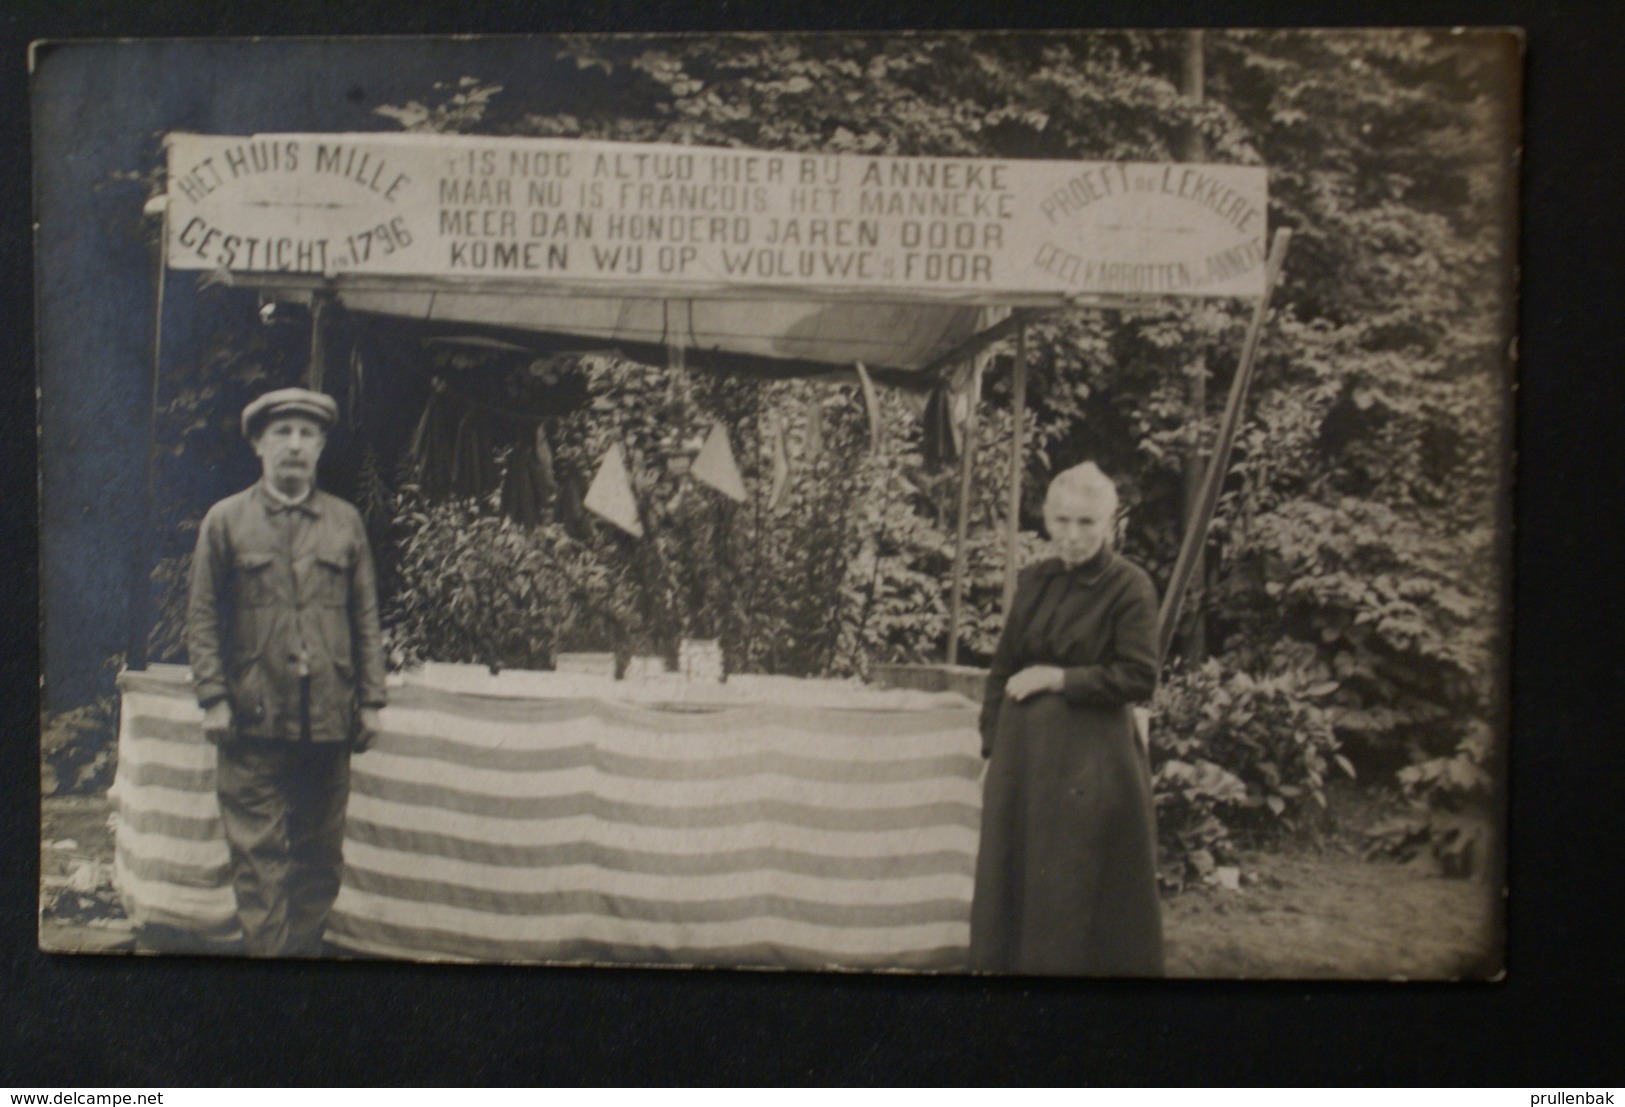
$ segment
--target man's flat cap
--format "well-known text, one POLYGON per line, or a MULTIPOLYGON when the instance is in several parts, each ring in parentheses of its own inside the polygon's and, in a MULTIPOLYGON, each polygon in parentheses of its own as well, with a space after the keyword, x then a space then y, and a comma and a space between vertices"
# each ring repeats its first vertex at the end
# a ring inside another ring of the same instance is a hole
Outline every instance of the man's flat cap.
POLYGON ((338 418, 338 408, 334 399, 325 394, 301 388, 287 388, 266 393, 249 403, 242 412, 241 423, 244 436, 252 440, 267 421, 277 416, 300 415, 316 420, 327 432, 334 427, 338 418))

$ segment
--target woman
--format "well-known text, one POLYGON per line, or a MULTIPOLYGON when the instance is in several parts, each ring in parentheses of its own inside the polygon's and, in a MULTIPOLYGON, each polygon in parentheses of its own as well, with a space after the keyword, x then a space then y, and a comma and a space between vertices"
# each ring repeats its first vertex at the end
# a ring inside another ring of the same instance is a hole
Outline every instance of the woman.
POLYGON ((1130 704, 1150 698, 1156 679, 1156 593, 1147 573, 1111 550, 1108 542, 1118 501, 1114 485, 1092 462, 1059 473, 1048 489, 1043 515, 1057 556, 1024 570, 990 670, 981 718, 983 757, 989 757, 971 925, 971 965, 974 970, 1037 974, 1162 975, 1161 921, 1155 869, 1156 834, 1147 760, 1138 744, 1130 704))

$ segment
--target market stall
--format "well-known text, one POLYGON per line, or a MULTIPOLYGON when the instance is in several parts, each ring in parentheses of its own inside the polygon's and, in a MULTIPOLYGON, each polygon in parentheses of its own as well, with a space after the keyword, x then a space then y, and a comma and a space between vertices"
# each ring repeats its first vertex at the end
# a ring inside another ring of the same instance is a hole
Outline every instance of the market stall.
MULTIPOLYGON (((169 190, 151 209, 164 220, 161 274, 179 268, 311 307, 313 388, 322 388, 321 319, 330 307, 435 333, 528 335, 545 345, 676 365, 703 353, 703 369, 765 377, 818 377, 927 389, 1044 311, 1121 305, 1164 296, 1257 297, 1246 364, 1280 260, 1280 238, 1266 260, 1262 168, 861 156, 436 135, 169 136, 169 190)), ((506 672, 432 665, 398 679, 377 748, 354 759, 344 882, 327 934, 341 949, 400 957, 794 966, 953 968, 965 953, 980 804, 975 704, 961 696, 732 673, 727 681, 506 672)), ((211 943, 231 940, 234 907, 214 794, 213 760, 182 668, 144 665, 144 642, 133 641, 120 726, 118 880, 135 921, 211 943)), ((981 371, 968 377, 948 662, 956 662, 968 485, 981 371)), ((1016 571, 1025 357, 1016 357, 1005 602, 1016 571)), ((620 484, 588 506, 633 537, 643 536, 615 446, 593 484, 620 484)))

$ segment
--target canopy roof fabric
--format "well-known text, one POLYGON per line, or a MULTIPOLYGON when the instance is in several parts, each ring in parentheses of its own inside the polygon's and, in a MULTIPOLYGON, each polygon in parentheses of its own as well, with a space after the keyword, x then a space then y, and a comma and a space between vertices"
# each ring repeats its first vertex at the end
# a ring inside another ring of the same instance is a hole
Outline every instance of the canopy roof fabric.
POLYGON ((758 295, 718 297, 661 296, 657 289, 640 294, 605 295, 518 282, 334 278, 316 280, 300 275, 216 274, 215 281, 258 290, 264 299, 309 302, 313 295, 328 296, 354 314, 386 318, 423 338, 491 337, 544 352, 611 352, 653 364, 667 364, 670 349, 683 348, 697 366, 746 376, 813 377, 849 375, 858 362, 877 380, 903 388, 930 388, 945 368, 1007 332, 1014 317, 1032 315, 1035 309, 1010 310, 976 303, 932 303, 889 300, 782 298, 758 295))
POLYGON ((417 320, 430 324, 469 324, 561 336, 589 348, 683 347, 692 350, 781 363, 754 366, 759 370, 802 373, 860 362, 883 370, 918 371, 932 365, 975 334, 984 311, 974 306, 798 300, 672 300, 461 291, 390 292, 339 290, 338 299, 351 311, 417 320))

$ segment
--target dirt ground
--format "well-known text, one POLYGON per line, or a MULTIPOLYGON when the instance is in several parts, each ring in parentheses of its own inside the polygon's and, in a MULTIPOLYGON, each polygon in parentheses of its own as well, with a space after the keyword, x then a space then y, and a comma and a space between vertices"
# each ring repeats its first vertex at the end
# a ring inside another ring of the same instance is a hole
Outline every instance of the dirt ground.
MULTIPOLYGON (((1501 951, 1495 889, 1481 880, 1440 878, 1430 865, 1364 861, 1347 838, 1316 851, 1306 847, 1245 853, 1240 859, 1241 883, 1236 890, 1205 886, 1165 900, 1168 974, 1187 978, 1240 978, 1487 979, 1499 974, 1501 951)), ((105 797, 53 797, 43 801, 41 945, 48 949, 108 952, 133 948, 136 941, 111 885, 112 840, 105 797)))
POLYGON ((112 887, 113 844, 110 805, 105 796, 46 797, 42 802, 40 943, 42 948, 102 951, 134 947, 134 935, 112 887))
POLYGON ((1319 853, 1247 854, 1241 868, 1255 880, 1237 891, 1203 888, 1164 901, 1168 974, 1177 977, 1235 978, 1492 979, 1502 970, 1494 893, 1485 881, 1441 878, 1427 866, 1368 861, 1338 849, 1319 853))

